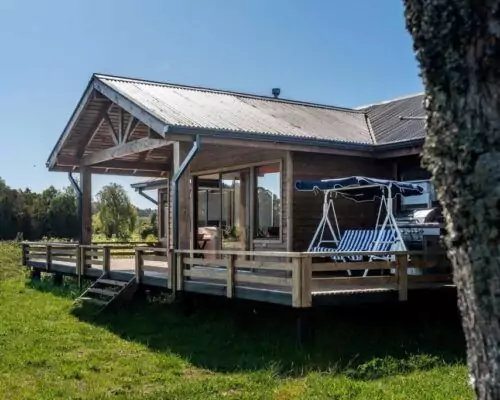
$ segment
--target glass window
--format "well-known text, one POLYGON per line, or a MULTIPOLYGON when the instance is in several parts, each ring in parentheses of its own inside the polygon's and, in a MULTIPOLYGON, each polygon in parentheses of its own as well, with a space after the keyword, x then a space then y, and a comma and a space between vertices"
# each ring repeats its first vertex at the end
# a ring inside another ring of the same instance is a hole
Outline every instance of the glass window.
POLYGON ((280 238, 281 220, 281 178, 280 163, 261 166, 255 169, 256 178, 255 215, 255 238, 261 238, 276 239, 280 238))

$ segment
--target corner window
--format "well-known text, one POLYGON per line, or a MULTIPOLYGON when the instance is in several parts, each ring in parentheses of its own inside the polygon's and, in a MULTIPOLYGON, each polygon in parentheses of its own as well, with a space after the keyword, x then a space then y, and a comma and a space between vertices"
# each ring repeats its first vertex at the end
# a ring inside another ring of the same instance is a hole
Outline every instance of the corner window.
POLYGON ((280 164, 276 163, 257 167, 255 169, 255 237, 259 239, 279 239, 281 232, 281 173, 280 164))

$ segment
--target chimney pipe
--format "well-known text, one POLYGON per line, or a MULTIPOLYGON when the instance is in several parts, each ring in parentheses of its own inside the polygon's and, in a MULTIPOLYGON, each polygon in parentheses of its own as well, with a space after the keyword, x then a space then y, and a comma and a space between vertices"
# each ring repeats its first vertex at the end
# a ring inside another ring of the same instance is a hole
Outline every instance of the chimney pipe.
POLYGON ((274 88, 273 87, 272 92, 274 98, 278 98, 280 94, 280 88, 274 88))

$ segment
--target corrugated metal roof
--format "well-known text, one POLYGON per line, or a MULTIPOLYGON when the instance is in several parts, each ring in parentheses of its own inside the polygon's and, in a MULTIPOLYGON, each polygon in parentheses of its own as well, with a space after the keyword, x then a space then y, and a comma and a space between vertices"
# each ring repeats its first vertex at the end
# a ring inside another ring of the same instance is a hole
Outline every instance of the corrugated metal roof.
POLYGON ((426 138, 425 120, 403 120, 399 117, 421 117, 425 116, 425 111, 423 105, 423 93, 414 95, 364 107, 359 109, 366 112, 376 139, 377 144, 385 144, 426 138))
POLYGON ((354 110, 244 94, 145 81, 101 75, 95 75, 98 80, 132 101, 172 127, 193 128, 291 137, 307 139, 317 139, 350 143, 373 144, 373 139, 364 112, 354 110))

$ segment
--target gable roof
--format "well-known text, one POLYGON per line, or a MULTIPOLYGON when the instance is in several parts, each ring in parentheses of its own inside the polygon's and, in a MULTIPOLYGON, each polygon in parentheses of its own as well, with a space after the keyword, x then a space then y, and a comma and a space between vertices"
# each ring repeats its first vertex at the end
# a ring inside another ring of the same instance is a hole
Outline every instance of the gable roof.
MULTIPOLYGON (((227 91, 99 74, 94 74, 46 163, 50 170, 73 170, 78 167, 80 158, 93 152, 112 147, 118 126, 133 126, 135 118, 138 122, 128 139, 148 137, 148 128, 160 134, 187 135, 199 134, 217 139, 235 139, 285 144, 291 144, 299 149, 308 146, 335 151, 347 150, 366 155, 378 150, 382 151, 399 148, 412 148, 417 150, 425 137, 425 120, 406 120, 399 117, 423 116, 422 94, 397 99, 354 109, 227 91)), ((120 158, 129 166, 133 161, 142 163, 140 170, 149 171, 164 168, 157 163, 165 163, 165 151, 153 150, 144 157, 134 154, 120 158)), ((114 168, 102 162, 97 168, 114 168)))
POLYGON ((196 87, 95 74, 95 79, 134 102, 138 106, 144 109, 169 126, 169 129, 173 131, 187 128, 270 136, 275 137, 291 137, 299 139, 315 139, 338 142, 372 144, 373 140, 364 112, 350 109, 248 94, 196 87))

